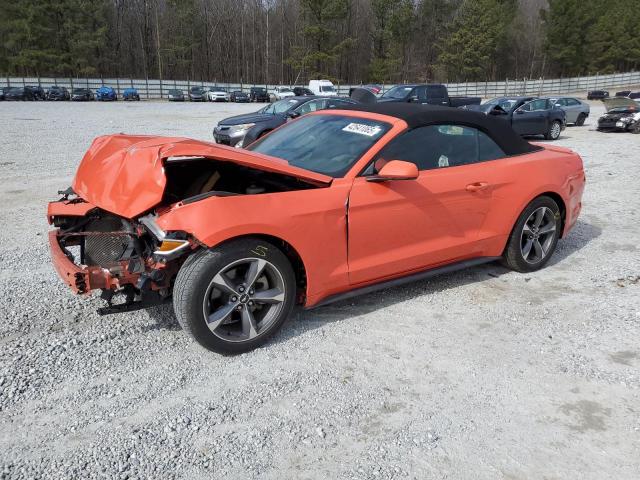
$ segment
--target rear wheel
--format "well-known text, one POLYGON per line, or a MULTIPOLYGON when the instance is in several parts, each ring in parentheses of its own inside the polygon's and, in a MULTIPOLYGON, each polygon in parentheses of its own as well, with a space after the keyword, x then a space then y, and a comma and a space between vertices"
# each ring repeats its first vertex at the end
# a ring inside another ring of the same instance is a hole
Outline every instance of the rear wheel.
POLYGON ((545 139, 550 140, 557 140, 559 137, 562 129, 561 124, 559 121, 553 121, 550 125, 548 130, 546 134, 545 135, 545 139))
POLYGON ((581 113, 577 118, 577 119, 575 123, 576 126, 583 126, 586 119, 587 118, 585 114, 583 113, 581 113))
POLYGON ((262 240, 249 238, 230 242, 210 250, 203 250, 190 257, 181 268, 176 279, 174 291, 174 307, 177 319, 184 330, 190 333, 199 344, 217 353, 228 354, 241 353, 258 347, 282 327, 293 308, 296 288, 294 272, 286 256, 275 246, 262 240))
POLYGON ((518 219, 511 234, 503 256, 503 263, 508 267, 519 272, 531 272, 544 267, 551 257, 556 247, 562 226, 559 206, 554 200, 546 196, 542 196, 535 199, 527 206, 518 219))

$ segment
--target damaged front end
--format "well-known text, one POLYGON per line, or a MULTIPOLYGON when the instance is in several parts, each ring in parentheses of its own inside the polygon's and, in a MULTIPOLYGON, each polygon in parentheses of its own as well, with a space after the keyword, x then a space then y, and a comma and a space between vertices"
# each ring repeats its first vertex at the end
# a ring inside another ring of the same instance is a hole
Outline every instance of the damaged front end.
POLYGON ((618 97, 609 99, 603 101, 605 105, 606 113, 598 119, 598 131, 625 131, 637 134, 640 134, 640 106, 634 100, 624 97, 618 97))
POLYGON ((47 215, 49 223, 57 228, 49 233, 50 248, 55 269, 66 284, 77 294, 87 294, 94 290, 101 290, 108 307, 98 310, 102 314, 134 310, 161 303, 170 299, 176 274, 190 253, 199 248, 212 246, 201 243, 192 232, 202 225, 209 225, 226 212, 219 210, 187 218, 167 226, 162 216, 180 217, 181 208, 214 197, 225 198, 225 204, 246 196, 276 193, 325 187, 331 183, 330 177, 290 166, 286 162, 257 154, 189 139, 118 135, 97 138, 83 158, 71 187, 61 193, 60 200, 49 203, 47 215))
POLYGON ((98 310, 100 314, 104 314, 135 310, 163 303, 170 298, 172 280, 187 254, 196 244, 188 239, 187 235, 176 231, 166 235, 156 224, 152 213, 132 221, 107 212, 79 198, 68 198, 75 195, 68 190, 60 200, 49 204, 48 219, 57 228, 49 232, 49 244, 54 267, 62 279, 75 293, 86 294, 94 290, 100 290, 108 305, 98 310))

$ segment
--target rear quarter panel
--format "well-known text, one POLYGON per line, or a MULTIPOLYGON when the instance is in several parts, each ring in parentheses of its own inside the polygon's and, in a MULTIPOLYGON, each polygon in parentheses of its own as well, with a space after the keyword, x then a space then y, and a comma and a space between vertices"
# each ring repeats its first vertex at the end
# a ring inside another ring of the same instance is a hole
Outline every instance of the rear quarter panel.
POLYGON ((562 236, 566 236, 576 220, 581 208, 581 203, 585 182, 582 160, 577 154, 566 148, 545 146, 542 151, 486 162, 492 188, 492 206, 483 225, 479 238, 486 242, 486 256, 501 256, 512 229, 521 213, 534 198, 546 193, 554 194, 560 197, 566 208, 566 216, 562 236))

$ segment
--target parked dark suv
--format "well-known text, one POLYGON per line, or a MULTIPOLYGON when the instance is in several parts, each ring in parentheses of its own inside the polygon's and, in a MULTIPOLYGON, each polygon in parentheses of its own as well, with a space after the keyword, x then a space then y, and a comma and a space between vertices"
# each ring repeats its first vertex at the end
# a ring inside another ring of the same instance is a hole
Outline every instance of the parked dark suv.
POLYGON ((195 86, 190 88, 188 95, 189 101, 196 102, 207 102, 207 92, 205 88, 200 86, 195 86))
POLYGON ((266 88, 262 87, 251 87, 249 96, 251 102, 269 102, 269 95, 266 88))
POLYGON ((25 87, 10 87, 5 93, 5 100, 36 100, 35 93, 34 95, 33 91, 25 87))
POLYGON ((46 98, 46 94, 44 90, 41 86, 25 86, 24 88, 32 92, 33 96, 35 100, 45 100, 46 98))
POLYGON ((12 88, 10 87, 2 87, 2 89, 0 89, 0 100, 5 100, 5 94, 12 88))
POLYGON ((59 101, 70 100, 70 96, 69 92, 67 88, 55 85, 49 88, 46 98, 49 100, 59 101))
POLYGON ((212 132, 216 143, 239 147, 247 146, 262 136, 284 124, 289 120, 314 111, 334 108, 337 109, 356 104, 356 102, 348 98, 338 97, 302 96, 298 97, 288 97, 270 104, 253 113, 238 115, 221 120, 212 132))
POLYGON ((588 92, 587 97, 588 100, 602 100, 606 98, 609 98, 610 94, 608 91, 602 90, 594 90, 588 92))
POLYGON ((71 95, 71 101, 91 101, 95 100, 95 95, 90 89, 86 88, 74 88, 71 95))

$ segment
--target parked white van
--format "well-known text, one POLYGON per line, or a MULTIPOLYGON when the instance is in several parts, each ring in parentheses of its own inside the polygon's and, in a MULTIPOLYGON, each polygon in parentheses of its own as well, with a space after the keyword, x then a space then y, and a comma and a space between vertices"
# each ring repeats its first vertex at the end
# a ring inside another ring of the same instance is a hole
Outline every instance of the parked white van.
POLYGON ((308 88, 312 91, 314 95, 331 96, 338 96, 335 88, 331 81, 327 80, 310 80, 309 83, 308 88))

